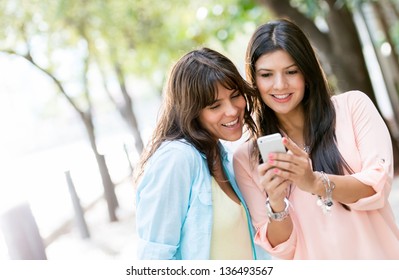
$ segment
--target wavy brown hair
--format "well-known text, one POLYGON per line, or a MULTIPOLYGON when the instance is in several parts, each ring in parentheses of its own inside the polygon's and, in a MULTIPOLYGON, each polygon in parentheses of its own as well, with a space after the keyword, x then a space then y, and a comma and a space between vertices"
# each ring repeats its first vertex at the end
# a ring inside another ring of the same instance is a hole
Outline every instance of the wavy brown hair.
POLYGON ((218 52, 208 48, 201 48, 189 52, 179 59, 172 69, 170 73, 161 110, 159 119, 151 139, 146 148, 142 154, 135 172, 135 181, 139 178, 148 160, 160 146, 163 142, 175 140, 184 139, 206 156, 208 166, 212 175, 213 173, 213 162, 219 152, 217 143, 207 130, 201 127, 199 120, 200 111, 206 107, 214 103, 217 97, 217 88, 218 84, 230 90, 236 90, 245 97, 247 104, 244 115, 244 122, 246 127, 251 135, 256 134, 256 126, 251 116, 253 108, 254 91, 241 75, 232 61, 225 56, 218 52))

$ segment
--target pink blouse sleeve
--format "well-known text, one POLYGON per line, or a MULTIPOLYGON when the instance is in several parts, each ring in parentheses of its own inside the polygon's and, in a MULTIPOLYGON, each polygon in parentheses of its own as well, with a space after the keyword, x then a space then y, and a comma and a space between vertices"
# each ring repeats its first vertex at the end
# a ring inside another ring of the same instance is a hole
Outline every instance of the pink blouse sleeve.
POLYGON ((354 203, 348 205, 352 208, 358 210, 372 210, 382 208, 387 200, 389 194, 391 190, 391 186, 393 178, 393 158, 392 145, 390 135, 385 123, 374 105, 367 95, 359 91, 352 91, 347 94, 347 105, 352 116, 352 123, 355 139, 361 162, 360 170, 356 170, 352 176, 365 184, 373 187, 376 192, 376 195, 361 199, 354 203))
POLYGON ((260 188, 257 184, 258 180, 257 167, 259 165, 250 160, 250 154, 252 150, 252 143, 247 142, 238 147, 234 154, 233 160, 233 164, 235 176, 239 187, 242 194, 248 206, 249 210, 252 220, 254 227, 257 229, 267 222, 268 220, 265 209, 266 197, 265 193, 260 188))
POLYGON ((257 168, 258 164, 250 160, 250 156, 253 145, 247 142, 239 147, 234 154, 233 163, 236 180, 249 209, 253 225, 256 229, 255 242, 266 250, 279 258, 286 259, 292 259, 295 251, 296 237, 295 231, 294 230, 289 239, 276 247, 272 247, 267 238, 267 231, 269 219, 266 213, 265 202, 266 204, 266 195, 259 185, 259 176, 257 172, 257 168))

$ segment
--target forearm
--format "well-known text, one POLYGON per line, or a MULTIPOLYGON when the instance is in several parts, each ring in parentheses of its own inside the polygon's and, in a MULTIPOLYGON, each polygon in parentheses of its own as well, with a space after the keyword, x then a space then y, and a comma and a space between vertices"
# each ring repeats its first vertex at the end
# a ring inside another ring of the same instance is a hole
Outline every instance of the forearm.
POLYGON ((280 244, 286 241, 287 241, 291 234, 293 229, 292 219, 288 216, 285 220, 281 221, 273 221, 271 220, 268 226, 267 233, 267 237, 272 247, 275 247, 280 244))
MULTIPOLYGON (((288 240, 293 230, 293 226, 291 218, 288 214, 285 218, 276 220, 269 216, 269 222, 267 230, 267 237, 272 247, 274 247, 288 240)), ((282 213, 285 209, 290 210, 289 203, 287 199, 287 204, 282 206, 282 205, 279 201, 278 203, 268 202, 269 209, 275 213, 282 213)))
MULTIPOLYGON (((335 200, 345 204, 355 203, 360 199, 374 195, 376 192, 371 186, 364 184, 355 178, 349 175, 338 175, 326 174, 331 183, 335 185, 334 189, 332 192, 332 198, 335 200)), ((315 194, 324 197, 326 196, 326 190, 325 185, 322 180, 321 176, 318 177, 320 178, 316 181, 315 194)))

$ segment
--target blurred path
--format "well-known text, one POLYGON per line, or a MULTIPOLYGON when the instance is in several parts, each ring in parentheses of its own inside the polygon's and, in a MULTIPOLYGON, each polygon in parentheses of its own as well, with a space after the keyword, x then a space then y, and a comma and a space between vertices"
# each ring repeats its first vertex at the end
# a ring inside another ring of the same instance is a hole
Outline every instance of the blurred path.
POLYGON ((134 189, 129 180, 116 187, 116 193, 120 207, 117 212, 118 222, 109 222, 106 202, 102 201, 84 215, 89 229, 90 235, 90 239, 82 239, 77 229, 63 235, 47 247, 46 251, 48 259, 65 260, 85 259, 90 260, 115 259, 122 259, 127 260, 132 259, 136 259, 136 243, 135 222, 134 189))

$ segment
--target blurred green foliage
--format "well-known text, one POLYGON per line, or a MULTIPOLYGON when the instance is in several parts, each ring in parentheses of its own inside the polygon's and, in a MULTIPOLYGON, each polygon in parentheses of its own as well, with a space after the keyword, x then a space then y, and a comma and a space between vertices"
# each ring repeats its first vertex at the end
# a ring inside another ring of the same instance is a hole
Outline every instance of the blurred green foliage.
MULTIPOLYGON (((172 63, 184 53, 198 46, 204 45, 226 50, 233 47, 238 36, 252 33, 256 26, 268 20, 272 15, 259 1, 253 0, 182 0, 156 0, 150 1, 138 0, 1 0, 0 5, 0 51, 14 52, 24 56, 30 56, 42 67, 55 74, 60 81, 68 81, 79 88, 86 69, 85 63, 89 62, 89 67, 97 67, 109 80, 113 79, 109 71, 117 66, 122 68, 124 74, 147 80, 159 90, 172 63), (78 61, 71 66, 70 57, 78 61)), ((316 0, 290 0, 291 5, 297 8, 310 19, 323 18, 327 13, 326 1, 316 0)), ((336 0, 335 5, 346 5, 352 7, 361 0, 336 0)), ((399 26, 391 26, 393 37, 399 46, 399 26)), ((79 92, 73 94, 78 96, 79 92)))
MULTIPOLYGON (((236 35, 248 31, 268 18, 268 12, 254 1, 246 0, 226 0, 220 1, 204 0, 200 1, 194 0, 156 0, 152 1, 138 0, 68 0, 2 0, 0 4, 0 34, 1 50, 8 50, 25 56, 30 55, 43 67, 57 73, 66 57, 60 57, 59 53, 76 52, 75 58, 87 59, 89 57, 104 69, 118 63, 123 67, 124 71, 136 76, 145 75, 146 79, 152 79, 153 73, 164 73, 170 67, 171 63, 185 52, 201 45, 217 45, 224 49, 235 39, 236 35)), ((58 72, 60 80, 73 78, 73 73, 58 72)), ((83 64, 75 65, 74 71, 83 71, 83 64)))

